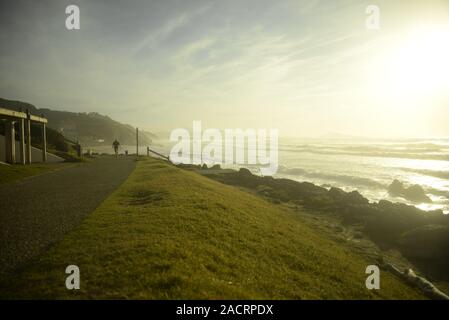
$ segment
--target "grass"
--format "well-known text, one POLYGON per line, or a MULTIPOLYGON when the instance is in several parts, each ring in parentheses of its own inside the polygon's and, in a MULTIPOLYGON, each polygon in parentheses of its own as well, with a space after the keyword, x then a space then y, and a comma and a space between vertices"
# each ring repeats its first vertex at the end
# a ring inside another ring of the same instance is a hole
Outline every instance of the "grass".
POLYGON ((180 169, 158 160, 150 159, 140 161, 128 180, 101 205, 79 226, 41 257, 7 279, 0 281, 0 298, 25 298, 100 299, 132 298, 141 299, 419 299, 424 297, 387 272, 381 272, 381 289, 369 291, 365 286, 365 267, 372 263, 307 226, 295 212, 282 206, 277 206, 254 195, 203 177, 196 173, 180 169), (81 275, 81 290, 68 291, 65 287, 65 267, 71 264, 78 265, 81 275))
POLYGON ((10 182, 32 176, 41 174, 55 170, 61 169, 71 165, 67 163, 39 163, 27 165, 9 165, 0 163, 0 184, 10 182))

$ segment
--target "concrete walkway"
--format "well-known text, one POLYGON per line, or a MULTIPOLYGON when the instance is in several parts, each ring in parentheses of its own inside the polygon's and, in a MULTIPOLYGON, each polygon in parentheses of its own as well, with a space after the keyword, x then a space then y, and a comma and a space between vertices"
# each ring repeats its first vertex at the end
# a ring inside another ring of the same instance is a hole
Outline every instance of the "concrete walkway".
POLYGON ((135 166, 134 158, 119 157, 118 159, 111 157, 99 157, 91 163, 83 164, 5 184, 0 185, 0 277, 4 276, 46 251, 49 246, 62 238, 65 234, 76 226, 101 203, 109 195, 121 185, 133 170, 135 166))

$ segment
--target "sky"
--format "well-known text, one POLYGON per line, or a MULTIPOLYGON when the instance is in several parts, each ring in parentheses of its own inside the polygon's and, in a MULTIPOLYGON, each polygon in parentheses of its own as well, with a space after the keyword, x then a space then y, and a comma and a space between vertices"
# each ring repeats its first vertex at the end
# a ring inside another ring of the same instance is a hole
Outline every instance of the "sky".
POLYGON ((27 1, 1 1, 0 8, 0 97, 29 102, 39 107, 78 112, 99 112, 119 121, 141 127, 153 132, 168 131, 181 127, 192 129, 192 120, 201 120, 204 128, 278 128, 280 136, 317 137, 336 133, 354 136, 379 137, 412 137, 449 136, 449 0, 413 0, 381 1, 342 0, 278 1, 267 0, 97 1, 27 1), (80 8, 80 30, 67 30, 65 7, 72 3, 80 8), (370 4, 379 7, 379 29, 367 29, 366 20, 371 15, 365 11, 370 4))

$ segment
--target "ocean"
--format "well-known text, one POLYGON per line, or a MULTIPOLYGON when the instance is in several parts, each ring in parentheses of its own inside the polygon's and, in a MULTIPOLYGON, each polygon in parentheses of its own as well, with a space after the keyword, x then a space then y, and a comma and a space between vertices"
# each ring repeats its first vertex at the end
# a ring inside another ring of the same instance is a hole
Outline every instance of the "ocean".
MULTIPOLYGON (((449 139, 418 139, 396 140, 347 139, 321 139, 279 138, 279 167, 275 176, 300 181, 307 181, 325 187, 338 187, 346 191, 356 190, 371 201, 378 201, 382 199, 410 204, 424 210, 431 210, 440 209, 449 214, 449 139), (400 197, 394 197, 388 194, 388 186, 396 179, 407 185, 420 185, 431 200, 429 203, 415 203, 400 197)), ((172 144, 162 141, 150 147, 161 153, 168 154, 172 144)), ((92 147, 93 152, 101 152, 112 153, 112 147, 92 147)), ((135 153, 135 146, 122 146, 121 151, 127 150, 131 153, 135 153)), ((146 154, 146 145, 139 148, 141 154, 146 154)), ((258 173, 254 166, 246 166, 255 173, 258 173)))
POLYGON ((347 139, 335 140, 313 140, 289 139, 280 144, 279 157, 280 167, 277 175, 299 181, 309 181, 319 185, 340 187, 346 191, 356 190, 372 201, 378 201, 382 199, 414 205, 424 210, 441 209, 447 213, 449 212, 449 139, 383 140, 351 140, 347 139), (395 178, 407 185, 417 184, 421 186, 433 203, 414 203, 399 197, 393 197, 389 195, 387 189, 395 178))

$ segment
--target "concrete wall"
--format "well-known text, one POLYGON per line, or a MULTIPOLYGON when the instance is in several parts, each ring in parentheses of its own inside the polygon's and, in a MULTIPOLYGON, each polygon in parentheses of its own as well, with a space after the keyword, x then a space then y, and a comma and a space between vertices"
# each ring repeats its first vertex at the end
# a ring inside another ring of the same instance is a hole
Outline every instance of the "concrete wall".
MULTIPOLYGON (((39 148, 32 147, 31 151, 32 157, 32 161, 33 163, 37 163, 42 162, 42 152, 39 148)), ((4 162, 6 161, 5 156, 5 137, 2 135, 0 135, 0 162, 4 162)), ((47 162, 61 162, 65 160, 55 155, 51 154, 47 152, 47 162)), ((19 151, 20 151, 19 143, 20 142, 16 141, 16 149, 15 147, 16 155, 16 161, 19 162, 20 160, 20 155, 19 151)))

